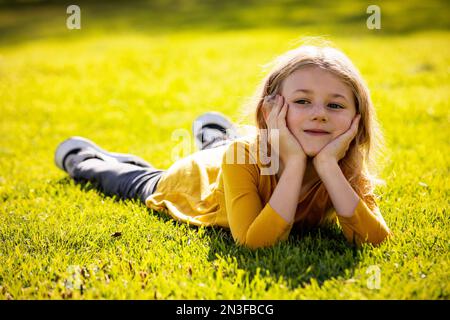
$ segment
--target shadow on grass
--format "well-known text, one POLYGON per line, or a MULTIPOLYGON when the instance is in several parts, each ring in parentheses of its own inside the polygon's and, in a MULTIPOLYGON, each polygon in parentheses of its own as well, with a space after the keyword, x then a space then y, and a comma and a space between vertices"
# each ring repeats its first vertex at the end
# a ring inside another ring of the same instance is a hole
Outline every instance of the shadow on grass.
MULTIPOLYGON (((328 279, 344 276, 348 276, 348 272, 352 273, 359 261, 359 257, 357 248, 348 244, 341 231, 336 227, 331 227, 316 229, 302 232, 292 231, 288 240, 272 247, 253 250, 237 245, 234 241, 229 230, 218 228, 205 228, 204 238, 208 241, 210 248, 207 259, 212 262, 216 260, 224 260, 228 262, 237 264, 237 269, 245 270, 250 283, 257 277, 271 277, 275 282, 281 277, 288 282, 289 290, 309 284, 313 277, 320 285, 328 279)), ((101 196, 110 198, 118 202, 126 201, 116 196, 105 195, 95 184, 85 181, 76 181, 75 183, 83 192, 95 191, 101 196)), ((169 215, 148 209, 149 214, 156 214, 164 222, 173 221, 175 228, 177 223, 169 215)), ((68 176, 56 182, 60 184, 70 184, 72 179, 68 176)), ((190 227, 198 230, 198 227, 192 226, 190 227)))
POLYGON ((333 278, 352 276, 355 266, 360 262, 357 248, 349 245, 338 228, 329 227, 306 231, 302 233, 292 233, 287 241, 279 243, 272 247, 253 250, 235 244, 229 231, 221 229, 208 229, 207 234, 210 239, 209 261, 213 261, 219 259, 227 261, 235 261, 239 269, 245 270, 248 274, 249 283, 257 277, 271 277, 275 283, 281 277, 286 281, 290 290, 310 284, 311 279, 315 279, 320 287, 324 281, 333 278))
MULTIPOLYGON (((238 269, 245 270, 250 284, 257 277, 272 278, 274 282, 281 278, 286 279, 290 290, 309 284, 313 277, 320 285, 328 279, 351 275, 359 260, 358 250, 347 243, 341 231, 336 227, 331 227, 316 229, 303 232, 293 231, 288 240, 275 245, 271 247, 254 250, 237 245, 234 241, 229 230, 218 228, 206 228, 203 236, 209 243, 210 248, 207 259, 212 262, 216 260, 225 260, 225 263, 236 263, 238 269)), ((83 192, 95 191, 102 197, 107 197, 119 202, 126 201, 118 197, 106 195, 93 183, 85 181, 76 181, 75 183, 83 192)), ((157 214, 160 219, 165 222, 172 221, 175 228, 178 222, 174 221, 169 215, 148 209, 149 214, 157 214)), ((70 184, 72 180, 69 176, 57 181, 57 184, 70 184)), ((198 227, 190 226, 191 228, 198 229, 198 227)), ((233 272, 237 271, 232 268, 233 272)))
POLYGON ((96 34, 137 33, 154 35, 184 31, 207 32, 237 30, 260 28, 287 28, 306 31, 317 31, 334 34, 338 32, 345 36, 366 34, 389 35, 398 35, 427 30, 449 30, 450 24, 447 15, 449 4, 447 0, 413 1, 391 1, 380 4, 382 23, 381 30, 367 30, 366 21, 370 14, 366 12, 368 3, 354 0, 331 1, 319 0, 269 0, 263 1, 251 0, 247 1, 233 0, 224 1, 206 0, 168 0, 94 1, 80 0, 76 3, 81 9, 81 30, 70 30, 66 29, 67 6, 73 3, 66 1, 38 1, 26 1, 0 0, 0 44, 15 43, 49 37, 66 39, 92 33, 96 34))

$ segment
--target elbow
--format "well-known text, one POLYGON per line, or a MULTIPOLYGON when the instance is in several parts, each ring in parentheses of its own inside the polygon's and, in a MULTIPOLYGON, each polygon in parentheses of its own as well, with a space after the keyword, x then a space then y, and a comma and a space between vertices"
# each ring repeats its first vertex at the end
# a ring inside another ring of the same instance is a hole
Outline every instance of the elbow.
POLYGON ((377 237, 373 238, 374 239, 369 239, 368 243, 373 244, 371 245, 376 246, 380 245, 386 241, 387 241, 388 237, 388 234, 377 237))
POLYGON ((386 241, 390 240, 393 236, 392 232, 388 229, 387 228, 381 235, 375 239, 374 238, 373 244, 375 245, 379 245, 386 241))
POLYGON ((253 250, 259 249, 260 247, 254 244, 249 243, 240 241, 236 241, 236 244, 242 247, 243 247, 253 250))
MULTIPOLYGON (((273 223, 267 220, 263 220, 264 224, 259 221, 259 223, 253 223, 249 226, 246 227, 242 226, 238 226, 241 228, 231 228, 232 234, 235 241, 238 244, 248 248, 253 249, 265 248, 270 247, 282 241, 287 240, 291 229, 292 225, 287 225, 284 221, 278 225, 273 223)), ((280 220, 282 219, 280 216, 280 220)))
POLYGON ((236 244, 250 249, 255 250, 261 248, 265 248, 270 247, 277 243, 279 241, 273 241, 269 239, 266 238, 256 237, 247 232, 248 233, 241 235, 243 236, 233 236, 236 244))
POLYGON ((386 227, 380 229, 370 242, 372 244, 375 246, 377 246, 389 240, 392 236, 392 234, 390 230, 386 227))
POLYGON ((248 248, 254 250, 261 248, 266 248, 272 246, 272 244, 267 244, 250 241, 241 241, 237 240, 236 243, 237 244, 246 248, 248 248))
POLYGON ((255 250, 263 246, 260 245, 260 244, 254 241, 249 241, 245 235, 244 236, 238 237, 234 236, 235 243, 240 246, 245 247, 250 249, 255 250))
POLYGON ((360 237, 357 235, 355 233, 353 239, 348 239, 351 243, 355 244, 358 246, 360 246, 364 244, 370 244, 374 246, 376 246, 380 245, 386 241, 387 241, 392 237, 392 233, 388 230, 385 231, 387 232, 381 232, 376 234, 366 235, 366 237, 360 237))

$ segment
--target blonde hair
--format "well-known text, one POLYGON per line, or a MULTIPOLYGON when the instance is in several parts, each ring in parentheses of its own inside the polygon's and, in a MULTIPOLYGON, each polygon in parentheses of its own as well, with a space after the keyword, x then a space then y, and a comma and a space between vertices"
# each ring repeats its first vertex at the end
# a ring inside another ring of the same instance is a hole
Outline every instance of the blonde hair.
MULTIPOLYGON (((375 176, 376 170, 375 159, 382 141, 382 136, 371 99, 368 87, 357 69, 346 55, 339 50, 330 46, 302 45, 275 58, 273 62, 269 64, 270 70, 258 87, 253 97, 248 105, 255 117, 257 129, 267 129, 262 110, 263 100, 265 96, 273 94, 281 94, 281 90, 284 79, 300 68, 313 65, 326 70, 337 76, 352 89, 356 103, 356 110, 361 116, 357 135, 350 145, 345 157, 338 162, 344 174, 357 193, 366 201, 367 205, 373 209, 376 205, 373 190, 376 184, 380 181, 375 176)), ((322 192, 326 192, 324 187, 322 192)))

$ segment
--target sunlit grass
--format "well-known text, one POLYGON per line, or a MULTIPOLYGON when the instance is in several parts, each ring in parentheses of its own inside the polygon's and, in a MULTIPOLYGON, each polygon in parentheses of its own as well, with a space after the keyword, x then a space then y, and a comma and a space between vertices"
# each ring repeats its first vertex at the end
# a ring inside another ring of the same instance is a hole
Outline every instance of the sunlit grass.
POLYGON ((271 248, 254 251, 236 246, 227 231, 182 226, 134 201, 119 201, 102 195, 90 186, 76 185, 53 164, 53 153, 58 143, 70 135, 84 135, 109 150, 134 153, 163 169, 172 164, 171 151, 180 141, 171 139, 172 131, 182 128, 189 131, 193 119, 202 112, 213 109, 226 113, 234 120, 240 119, 240 109, 261 78, 261 66, 291 47, 302 35, 322 34, 314 28, 265 27, 253 29, 212 31, 178 30, 162 33, 140 33, 135 30, 113 34, 100 30, 72 36, 66 42, 61 35, 29 41, 5 42, 0 48, 0 298, 5 299, 186 299, 450 299, 449 233, 449 107, 449 33, 445 31, 427 31, 401 35, 367 35, 358 39, 335 30, 328 38, 346 52, 359 68, 369 84, 387 142, 380 174, 387 184, 378 188, 380 208, 395 237, 377 248, 367 246, 357 250, 348 245, 338 230, 317 231, 271 248), (381 273, 380 289, 372 289, 368 286, 370 266, 378 266, 381 273))

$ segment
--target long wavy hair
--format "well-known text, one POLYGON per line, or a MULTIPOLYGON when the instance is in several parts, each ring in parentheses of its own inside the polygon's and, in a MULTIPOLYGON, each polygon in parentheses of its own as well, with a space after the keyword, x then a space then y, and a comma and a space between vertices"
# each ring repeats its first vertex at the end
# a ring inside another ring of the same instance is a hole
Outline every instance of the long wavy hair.
MULTIPOLYGON (((383 140, 371 99, 369 90, 360 73, 348 57, 341 51, 330 46, 302 45, 275 58, 270 64, 265 66, 271 69, 259 85, 247 108, 250 108, 255 117, 257 129, 268 129, 262 111, 263 100, 266 95, 281 94, 282 82, 291 74, 302 67, 314 65, 330 72, 337 76, 352 89, 356 103, 356 110, 361 116, 357 135, 351 143, 345 157, 338 162, 343 173, 360 197, 364 199, 369 208, 374 209, 376 205, 373 190, 380 180, 376 179, 376 155, 383 140)), ((323 185, 320 190, 329 205, 330 199, 323 185)))

